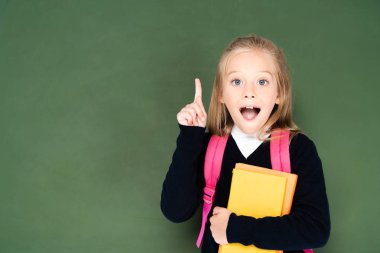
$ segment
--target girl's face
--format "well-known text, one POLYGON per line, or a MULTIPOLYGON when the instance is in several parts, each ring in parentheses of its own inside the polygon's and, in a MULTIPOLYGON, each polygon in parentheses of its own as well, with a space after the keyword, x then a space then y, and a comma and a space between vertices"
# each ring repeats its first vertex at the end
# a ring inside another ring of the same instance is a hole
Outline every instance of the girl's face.
POLYGON ((279 103, 277 88, 277 82, 275 77, 276 71, 273 61, 270 55, 261 50, 257 49, 255 50, 240 50, 236 52, 232 52, 227 63, 223 84, 223 90, 220 102, 225 104, 234 122, 241 130, 247 134, 252 134, 257 132, 266 122, 270 116, 275 104, 279 103))

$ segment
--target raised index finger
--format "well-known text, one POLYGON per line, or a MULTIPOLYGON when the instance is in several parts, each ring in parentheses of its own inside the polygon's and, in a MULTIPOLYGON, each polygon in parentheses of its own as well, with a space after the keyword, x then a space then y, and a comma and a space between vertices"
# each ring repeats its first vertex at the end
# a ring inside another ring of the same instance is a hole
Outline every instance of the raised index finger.
POLYGON ((200 97, 200 100, 202 100, 202 90, 201 83, 200 79, 196 78, 195 81, 195 93, 194 102, 196 101, 197 97, 200 97))

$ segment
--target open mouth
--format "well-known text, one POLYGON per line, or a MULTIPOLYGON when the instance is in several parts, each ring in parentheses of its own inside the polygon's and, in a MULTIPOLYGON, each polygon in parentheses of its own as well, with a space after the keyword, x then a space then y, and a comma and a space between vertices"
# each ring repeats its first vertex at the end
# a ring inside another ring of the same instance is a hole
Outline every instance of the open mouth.
POLYGON ((260 110, 261 109, 256 107, 250 106, 246 106, 248 107, 244 107, 240 108, 240 111, 242 115, 245 120, 252 120, 259 114, 260 110))

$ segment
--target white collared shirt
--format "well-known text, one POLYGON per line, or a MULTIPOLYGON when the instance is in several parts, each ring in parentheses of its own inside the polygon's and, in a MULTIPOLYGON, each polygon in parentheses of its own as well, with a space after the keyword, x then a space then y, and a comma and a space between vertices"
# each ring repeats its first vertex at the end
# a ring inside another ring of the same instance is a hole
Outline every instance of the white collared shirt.
MULTIPOLYGON (((231 135, 234 139, 240 151, 243 155, 246 158, 250 156, 261 144, 263 141, 259 140, 256 135, 258 134, 254 133, 256 134, 247 134, 245 133, 235 125, 234 125, 231 132, 231 135)), ((269 134, 268 134, 264 136, 265 138, 269 136, 269 134)))

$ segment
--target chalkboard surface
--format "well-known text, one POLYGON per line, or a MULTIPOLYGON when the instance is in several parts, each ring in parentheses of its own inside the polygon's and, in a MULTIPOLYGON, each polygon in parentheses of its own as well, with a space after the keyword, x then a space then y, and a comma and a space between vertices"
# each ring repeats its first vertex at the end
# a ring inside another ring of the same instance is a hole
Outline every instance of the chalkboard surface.
POLYGON ((156 1, 48 0, 14 1, 0 1, 0 252, 10 253, 77 252, 197 252, 195 242, 200 224, 199 214, 187 223, 174 224, 164 219, 159 206, 162 183, 171 160, 178 131, 176 112, 193 98, 195 76, 202 80, 205 103, 208 107, 215 67, 224 47, 237 36, 256 33, 275 41, 286 53, 293 78, 295 118, 297 123, 316 144, 323 163, 330 205, 332 228, 330 240, 326 246, 315 252, 379 252, 380 206, 377 195, 380 191, 379 129, 380 121, 378 112, 380 41, 380 2, 367 0, 357 1, 176 1, 172 0, 156 1))

